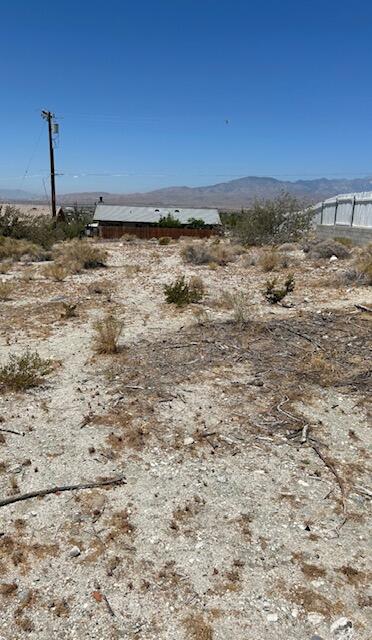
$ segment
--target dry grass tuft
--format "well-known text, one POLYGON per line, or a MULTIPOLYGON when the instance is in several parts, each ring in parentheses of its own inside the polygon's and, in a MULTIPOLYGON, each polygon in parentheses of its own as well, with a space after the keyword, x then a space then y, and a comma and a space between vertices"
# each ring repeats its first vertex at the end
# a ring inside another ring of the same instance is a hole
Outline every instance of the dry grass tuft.
POLYGON ((94 340, 94 349, 97 353, 104 354, 114 354, 119 352, 119 340, 123 331, 124 323, 112 314, 109 314, 94 324, 95 333, 94 340))
POLYGON ((8 363, 0 368, 0 388, 11 390, 22 390, 38 386, 42 382, 44 377, 48 375, 53 369, 53 365, 51 360, 41 358, 38 353, 27 350, 25 353, 20 355, 12 354, 9 357, 8 363))
POLYGON ((12 266, 12 265, 11 261, 2 261, 4 262, 0 262, 0 274, 4 274, 8 273, 12 266))
POLYGON ((106 266, 107 253, 93 243, 87 240, 80 240, 74 239, 74 240, 62 242, 56 246, 53 252, 55 260, 69 269, 71 273, 77 273, 83 269, 92 269, 106 266))
POLYGON ((283 268, 288 266, 286 258, 282 255, 275 249, 271 249, 271 250, 263 252, 258 259, 257 263, 260 268, 265 272, 269 272, 283 268))
POLYGON ((60 282, 64 281, 67 276, 71 273, 69 266, 60 259, 53 262, 45 267, 44 271, 44 275, 49 278, 51 278, 56 281, 60 282))
POLYGON ((333 240, 326 240, 322 241, 317 241, 309 246, 308 257, 312 259, 328 259, 334 255, 340 259, 344 259, 349 258, 351 254, 349 250, 345 245, 340 243, 333 240))
POLYGON ((193 613, 195 614, 191 614, 185 618, 183 623, 187 636, 190 640, 213 640, 213 630, 209 623, 205 621, 204 617, 200 614, 193 613))
POLYGON ((167 245, 171 243, 172 239, 172 238, 168 236, 164 236, 159 238, 159 245, 167 245))
POLYGON ((12 292, 14 288, 12 284, 12 283, 4 281, 0 281, 0 301, 5 301, 10 299, 11 295, 12 292))
POLYGON ((24 240, 15 239, 8 237, 0 236, 0 261, 5 259, 18 260, 23 256, 29 256, 31 260, 39 260, 45 258, 45 250, 41 247, 31 242, 24 240))
POLYGON ((238 248, 235 252, 233 247, 224 243, 214 244, 216 243, 208 244, 200 240, 198 241, 190 242, 184 244, 181 250, 181 255, 185 262, 197 265, 217 264, 218 265, 223 266, 232 261, 237 254, 238 248))

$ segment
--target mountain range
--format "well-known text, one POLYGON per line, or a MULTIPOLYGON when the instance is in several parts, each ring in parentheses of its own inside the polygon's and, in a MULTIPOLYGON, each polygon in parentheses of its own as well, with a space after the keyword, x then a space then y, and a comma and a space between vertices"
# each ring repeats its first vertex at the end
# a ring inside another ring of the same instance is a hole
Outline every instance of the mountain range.
MULTIPOLYGON (((201 206, 225 208, 235 208, 246 207, 257 198, 274 198, 284 191, 306 202, 318 202, 337 194, 364 191, 372 191, 372 178, 340 179, 332 179, 320 178, 308 180, 284 181, 269 177, 259 177, 249 176, 208 186, 196 187, 179 186, 164 188, 152 191, 136 193, 81 192, 61 194, 58 201, 62 204, 71 204, 75 203, 94 204, 102 195, 104 203, 109 204, 201 206)), ((46 199, 17 190, 0 190, 0 200, 7 201, 45 200, 46 199)))

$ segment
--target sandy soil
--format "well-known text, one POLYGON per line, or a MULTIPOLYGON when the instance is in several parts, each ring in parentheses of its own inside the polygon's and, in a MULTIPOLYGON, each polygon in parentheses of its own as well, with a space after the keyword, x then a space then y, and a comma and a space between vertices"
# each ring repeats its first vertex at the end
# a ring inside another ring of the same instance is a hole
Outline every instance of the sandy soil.
POLYGON ((331 280, 347 266, 347 262, 311 261, 300 251, 288 254, 290 265, 277 274, 280 279, 293 270, 297 284, 287 307, 269 305, 261 294, 268 276, 242 255, 224 267, 184 265, 178 243, 162 246, 149 242, 107 244, 109 267, 71 276, 59 284, 43 276, 44 264, 16 264, 2 279, 15 284, 10 300, 1 302, 0 361, 6 363, 10 354, 30 349, 55 362, 55 367, 42 386, 23 392, 0 391, 0 480, 2 497, 58 486, 125 476, 123 484, 37 497, 0 507, 0 640, 46 639, 241 640, 370 639, 371 575, 369 525, 370 483, 368 473, 371 314, 359 311, 354 304, 372 305, 371 287, 332 286, 331 280), (180 274, 201 276, 207 291, 202 303, 179 309, 165 303, 163 285, 180 274), (94 321, 111 312, 125 322, 118 355, 100 355, 95 352, 94 321), (246 293, 247 321, 239 324, 221 297, 222 292, 246 293), (63 301, 77 303, 77 318, 62 319, 63 301))

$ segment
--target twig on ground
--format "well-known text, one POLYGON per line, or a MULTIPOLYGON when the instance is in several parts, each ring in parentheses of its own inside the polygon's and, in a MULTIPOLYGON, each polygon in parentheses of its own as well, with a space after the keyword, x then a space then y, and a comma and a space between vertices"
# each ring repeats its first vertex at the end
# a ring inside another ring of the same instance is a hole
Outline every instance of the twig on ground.
POLYGON ((339 474, 333 462, 323 454, 317 445, 313 443, 309 443, 311 447, 331 472, 334 476, 336 480, 341 492, 343 509, 344 519, 343 523, 339 527, 343 525, 346 521, 347 517, 346 494, 346 490, 344 481, 339 474))
POLYGON ((4 428, 0 428, 0 432, 8 433, 17 435, 22 436, 26 435, 23 433, 25 432, 20 432, 9 429, 4 428))
POLYGON ((58 486, 47 489, 16 495, 0 500, 0 507, 8 505, 17 502, 22 501, 36 497, 39 497, 55 493, 59 493, 67 491, 80 490, 118 484, 126 483, 125 476, 117 476, 119 477, 98 481, 93 481, 93 482, 70 485, 58 486))
POLYGON ((370 308, 366 306, 358 304, 353 305, 359 310, 361 311, 368 312, 372 313, 372 308, 370 308))

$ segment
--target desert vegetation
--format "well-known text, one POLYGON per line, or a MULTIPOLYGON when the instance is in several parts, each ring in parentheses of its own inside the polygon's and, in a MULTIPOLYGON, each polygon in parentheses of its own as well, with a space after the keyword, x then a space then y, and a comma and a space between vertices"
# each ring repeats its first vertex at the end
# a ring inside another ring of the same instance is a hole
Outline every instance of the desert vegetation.
POLYGON ((0 636, 46 640, 54 635, 82 638, 205 639, 289 638, 336 637, 330 626, 352 624, 361 640, 369 638, 367 607, 369 512, 370 490, 368 468, 370 393, 371 247, 352 247, 333 241, 326 251, 312 237, 271 241, 246 248, 228 231, 226 237, 173 241, 161 247, 156 241, 111 242, 58 238, 48 248, 36 242, 49 262, 32 261, 28 239, 4 236, 14 252, 4 256, 0 364, 0 469, 2 526, 0 533, 0 636), (349 253, 333 261, 335 243, 349 253))

